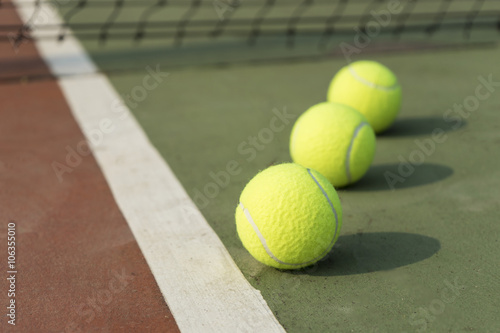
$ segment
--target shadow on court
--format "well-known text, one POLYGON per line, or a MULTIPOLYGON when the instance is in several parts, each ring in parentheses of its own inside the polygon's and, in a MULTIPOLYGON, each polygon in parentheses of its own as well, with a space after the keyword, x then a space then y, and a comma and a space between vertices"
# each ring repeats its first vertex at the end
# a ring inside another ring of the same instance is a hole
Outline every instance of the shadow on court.
POLYGON ((434 116, 428 116, 426 117, 410 117, 397 119, 389 129, 383 133, 379 134, 380 137, 404 137, 408 136, 431 135, 435 129, 440 129, 446 132, 457 130, 466 126, 466 121, 461 118, 451 118, 446 120, 442 117, 434 116))
POLYGON ((400 163, 375 165, 370 168, 365 176, 358 182, 344 189, 340 189, 340 191, 374 191, 395 190, 420 186, 440 181, 452 175, 454 171, 450 167, 443 165, 431 163, 424 163, 418 166, 413 166, 413 172, 406 173, 408 169, 403 169, 400 163))
POLYGON ((320 262, 316 265, 302 270, 305 274, 325 276, 346 275, 360 274, 381 271, 389 270, 408 265, 427 259, 439 251, 441 247, 440 243, 437 239, 419 234, 392 232, 380 232, 378 233, 360 233, 340 236, 332 252, 328 255, 327 259, 320 262))

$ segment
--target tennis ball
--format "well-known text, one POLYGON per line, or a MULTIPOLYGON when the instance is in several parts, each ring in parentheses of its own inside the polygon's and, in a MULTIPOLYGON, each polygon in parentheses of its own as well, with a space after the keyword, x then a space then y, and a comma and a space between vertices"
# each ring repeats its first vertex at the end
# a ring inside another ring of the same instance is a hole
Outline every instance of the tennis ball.
POLYGON ((396 77, 388 68, 377 62, 373 61, 358 61, 344 67, 336 74, 331 83, 329 88, 327 97, 328 101, 344 104, 352 107, 362 113, 366 118, 376 133, 380 133, 387 129, 394 121, 399 111, 401 103, 401 89, 396 77))
POLYGON ((357 181, 366 173, 373 160, 375 149, 375 134, 363 115, 349 106, 335 103, 324 102, 310 108, 298 118, 292 130, 290 141, 290 153, 294 162, 306 167, 316 170, 328 179, 333 186, 342 187, 357 181))
POLYGON ((264 264, 281 269, 296 269, 308 266, 323 258, 332 248, 339 234, 342 222, 342 211, 338 195, 326 178, 316 171, 291 163, 273 166, 257 174, 246 186, 241 194, 235 216, 238 235, 244 246, 254 258, 264 264))

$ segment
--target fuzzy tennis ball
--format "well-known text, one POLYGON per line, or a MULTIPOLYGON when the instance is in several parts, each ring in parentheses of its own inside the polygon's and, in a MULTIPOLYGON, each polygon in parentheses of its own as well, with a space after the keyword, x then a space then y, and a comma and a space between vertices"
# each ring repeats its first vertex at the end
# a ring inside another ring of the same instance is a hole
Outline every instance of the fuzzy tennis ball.
POLYGON ((373 61, 358 61, 344 67, 336 74, 331 83, 328 92, 328 101, 344 104, 352 107, 362 113, 366 118, 376 133, 381 133, 392 125, 399 111, 401 103, 401 88, 396 77, 388 68, 377 62, 373 61))
POLYGON ((319 172, 291 163, 273 166, 257 174, 246 186, 241 194, 235 217, 238 234, 244 246, 254 258, 264 264, 281 269, 296 269, 308 266, 323 258, 332 248, 339 234, 342 222, 342 211, 339 198, 335 190, 328 181, 319 172))
POLYGON ((316 170, 328 179, 333 186, 340 187, 356 182, 366 173, 373 159, 375 150, 375 133, 363 115, 349 106, 335 103, 324 102, 310 108, 298 118, 292 130, 290 141, 290 153, 294 162, 306 167, 316 170))

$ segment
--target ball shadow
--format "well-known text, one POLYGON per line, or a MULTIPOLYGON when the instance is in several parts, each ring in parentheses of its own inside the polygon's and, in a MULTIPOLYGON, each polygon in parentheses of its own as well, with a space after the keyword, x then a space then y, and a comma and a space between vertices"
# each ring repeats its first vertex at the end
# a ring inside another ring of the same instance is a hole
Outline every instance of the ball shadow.
POLYGON ((360 274, 389 270, 408 265, 421 261, 430 257, 439 251, 441 247, 440 242, 434 238, 418 234, 394 232, 378 232, 376 233, 360 233, 340 236, 334 248, 326 258, 315 265, 308 268, 303 269, 302 273, 313 275, 326 276, 336 276, 360 274))
MULTIPOLYGON (((370 168, 365 176, 359 181, 347 187, 340 189, 340 191, 344 190, 355 191, 373 191, 394 190, 414 187, 428 184, 440 181, 452 175, 454 171, 450 167, 443 165, 431 163, 424 163, 418 166, 414 166, 414 170, 406 178, 404 173, 400 173, 401 163, 391 163, 387 164, 375 165, 370 168)), ((407 172, 406 168, 404 171, 407 172)))
POLYGON ((432 116, 428 116, 426 117, 412 117, 397 119, 391 127, 384 132, 379 134, 380 137, 399 137, 425 135, 431 135, 435 129, 441 129, 447 132, 457 130, 466 126, 466 121, 461 118, 454 118, 447 121, 442 117, 432 116))

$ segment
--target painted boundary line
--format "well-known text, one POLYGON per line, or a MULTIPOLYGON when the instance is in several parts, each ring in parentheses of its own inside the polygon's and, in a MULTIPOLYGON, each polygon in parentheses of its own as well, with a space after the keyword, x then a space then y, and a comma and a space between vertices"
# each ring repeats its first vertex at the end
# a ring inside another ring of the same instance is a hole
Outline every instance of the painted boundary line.
MULTIPOLYGON (((246 332, 250 330, 258 332, 285 332, 259 292, 248 283, 219 239, 189 197, 169 167, 150 142, 128 109, 127 115, 94 151, 94 155, 107 180, 116 201, 127 221, 153 273, 161 291, 182 332, 246 332)), ((51 41, 37 42, 37 48, 55 75, 76 119, 83 131, 98 127, 101 120, 109 115, 112 104, 120 98, 105 76, 96 72, 96 68, 77 40, 67 36, 64 42, 51 41), (93 74, 64 78, 69 74, 93 74)), ((60 17, 47 3, 41 5, 49 24, 60 24, 60 17)), ((26 23, 32 13, 28 7, 20 7, 19 14, 26 23)))

